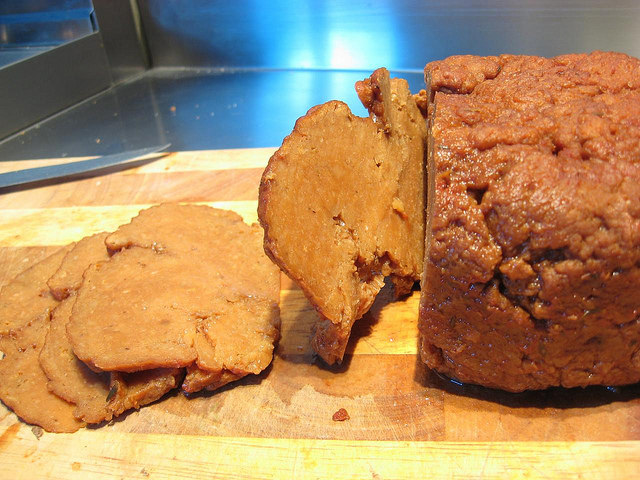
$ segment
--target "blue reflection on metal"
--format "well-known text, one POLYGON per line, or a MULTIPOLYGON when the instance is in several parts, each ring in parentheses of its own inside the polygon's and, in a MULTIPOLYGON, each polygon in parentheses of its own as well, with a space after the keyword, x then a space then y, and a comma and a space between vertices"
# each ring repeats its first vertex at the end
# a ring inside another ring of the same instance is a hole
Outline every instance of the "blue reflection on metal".
POLYGON ((392 2, 386 1, 370 2, 376 6, 366 11, 361 2, 327 1, 299 1, 293 6, 290 0, 277 0, 268 2, 253 0, 247 11, 253 27, 250 31, 258 33, 258 38, 264 42, 264 60, 267 65, 280 65, 284 68, 359 70, 381 65, 394 66, 395 41, 399 36, 395 29, 396 16, 384 14, 389 12, 392 2), (276 34, 270 27, 274 25, 280 25, 276 34), (295 9, 295 17, 291 12, 295 9))
MULTIPOLYGON (((199 69, 153 69, 135 82, 121 84, 98 97, 33 128, 26 130, 24 134, 0 143, 0 158, 7 160, 93 155, 106 155, 125 150, 131 150, 158 143, 172 143, 172 150, 196 150, 230 148, 272 147, 280 145, 284 137, 290 133, 296 120, 313 106, 333 99, 345 101, 356 115, 366 116, 367 112, 360 103, 354 89, 354 83, 368 76, 370 71, 250 71, 221 73, 217 70, 199 69)), ((401 75, 408 80, 411 90, 417 91, 424 86, 421 72, 401 75)))
POLYGON ((640 0, 574 0, 563 2, 552 0, 237 0, 232 2, 203 0, 138 0, 155 66, 201 66, 235 68, 288 69, 336 69, 369 70, 384 66, 391 70, 419 72, 430 61, 457 54, 493 55, 507 53, 553 56, 563 53, 602 50, 616 50, 640 57, 640 0))
POLYGON ((406 26, 416 20, 409 16, 398 14, 399 6, 392 0, 323 1, 317 0, 249 0, 231 4, 194 0, 186 5, 182 2, 171 0, 164 1, 140 0, 144 23, 147 30, 155 65, 193 65, 247 68, 371 70, 383 65, 390 69, 419 71, 422 67, 403 66, 401 53, 409 31, 416 31, 406 26))
POLYGON ((27 48, 59 45, 95 32, 95 23, 93 17, 93 6, 91 0, 36 0, 8 1, 0 1, 0 49, 13 48, 27 48))

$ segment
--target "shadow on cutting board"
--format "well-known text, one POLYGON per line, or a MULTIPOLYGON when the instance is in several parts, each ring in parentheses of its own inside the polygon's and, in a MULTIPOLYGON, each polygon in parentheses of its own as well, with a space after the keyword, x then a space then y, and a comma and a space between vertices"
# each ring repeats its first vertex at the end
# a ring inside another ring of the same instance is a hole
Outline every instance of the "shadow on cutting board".
POLYGON ((542 390, 513 393, 471 384, 464 384, 431 370, 417 357, 416 374, 416 381, 427 387, 438 388, 451 395, 472 398, 478 400, 493 402, 512 408, 551 408, 564 409, 597 407, 615 402, 625 402, 640 399, 640 383, 625 386, 615 387, 596 386, 568 388, 554 387, 542 390))

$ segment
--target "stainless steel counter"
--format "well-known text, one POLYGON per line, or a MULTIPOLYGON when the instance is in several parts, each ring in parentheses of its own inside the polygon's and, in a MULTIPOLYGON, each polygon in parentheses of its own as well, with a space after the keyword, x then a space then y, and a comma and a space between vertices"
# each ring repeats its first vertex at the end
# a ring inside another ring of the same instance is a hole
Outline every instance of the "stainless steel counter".
MULTIPOLYGON (((368 76, 370 71, 343 71, 245 70, 156 68, 129 82, 117 86, 22 132, 0 143, 0 160, 12 160, 109 154, 156 144, 172 143, 171 150, 188 150, 277 146, 292 129, 297 118, 305 114, 310 107, 334 99, 345 101, 356 114, 365 116, 366 112, 355 94, 354 83, 368 76)), ((425 86, 420 72, 394 72, 395 76, 407 79, 412 91, 418 91, 425 86)))
MULTIPOLYGON (((278 146, 297 120, 312 106, 333 99, 346 101, 357 114, 365 115, 352 86, 378 66, 386 66, 408 80, 413 92, 423 87, 422 68, 426 62, 455 54, 489 55, 507 53, 553 56, 563 53, 614 50, 640 57, 640 0, 395 0, 354 0, 350 2, 309 0, 214 2, 207 0, 137 0, 130 2, 93 1, 109 61, 111 78, 123 78, 117 68, 143 69, 147 63, 129 58, 147 54, 154 68, 0 142, 0 160, 107 154, 170 141, 173 150, 278 146)), ((63 65, 63 71, 72 71, 82 65, 63 65)))

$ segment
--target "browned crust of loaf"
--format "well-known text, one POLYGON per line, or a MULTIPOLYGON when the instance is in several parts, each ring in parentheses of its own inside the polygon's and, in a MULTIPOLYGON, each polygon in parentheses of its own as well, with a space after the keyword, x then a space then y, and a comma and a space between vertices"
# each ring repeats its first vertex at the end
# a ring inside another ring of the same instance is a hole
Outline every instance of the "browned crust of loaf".
POLYGON ((480 57, 472 55, 458 55, 447 58, 445 61, 437 61, 429 63, 425 67, 425 76, 430 73, 432 81, 431 85, 432 91, 437 91, 445 93, 466 94, 471 93, 475 87, 486 80, 495 78, 500 72, 502 67, 500 57, 491 56, 489 57, 480 57))
POLYGON ((640 61, 623 54, 596 52, 552 58, 505 55, 496 58, 456 57, 427 65, 437 102, 434 130, 437 173, 433 237, 425 268, 420 311, 421 355, 428 366, 462 381, 513 391, 561 386, 618 385, 640 381, 640 298, 637 294, 640 279, 640 61))
POLYGON ((358 96, 362 104, 373 116, 373 120, 378 124, 382 131, 389 132, 391 127, 385 114, 391 100, 383 97, 383 83, 387 83, 384 86, 388 88, 389 78, 386 69, 380 68, 373 72, 369 78, 356 82, 355 87, 358 96))
POLYGON ((320 352, 323 359, 330 365, 341 362, 345 352, 350 334, 352 325, 336 324, 319 313, 319 318, 313 328, 313 336, 311 342, 312 347, 316 352, 320 352))

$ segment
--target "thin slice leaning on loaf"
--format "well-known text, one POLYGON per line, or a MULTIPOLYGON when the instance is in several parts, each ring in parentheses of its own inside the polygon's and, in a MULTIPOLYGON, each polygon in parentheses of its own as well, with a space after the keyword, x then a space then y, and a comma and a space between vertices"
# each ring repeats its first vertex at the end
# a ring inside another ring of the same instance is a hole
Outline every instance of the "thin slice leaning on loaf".
POLYGON ((388 71, 379 68, 369 79, 356 84, 359 97, 370 112, 370 118, 355 117, 343 102, 334 101, 315 107, 297 121, 294 129, 270 160, 261 180, 259 199, 259 219, 265 231, 264 246, 266 252, 302 289, 319 314, 313 341, 314 349, 329 365, 342 360, 353 322, 367 312, 384 283, 384 277, 390 275, 399 294, 407 293, 422 271, 424 239, 424 167, 427 131, 425 121, 404 79, 390 79, 388 71))
POLYGON ((463 381, 513 391, 561 386, 618 385, 640 381, 640 80, 640 61, 622 54, 596 52, 589 55, 566 55, 550 59, 524 56, 476 57, 464 55, 428 64, 424 73, 431 75, 436 114, 433 121, 435 184, 420 308, 421 355, 427 366, 463 381))
POLYGON ((93 265, 85 272, 67 329, 74 353, 94 370, 132 372, 157 368, 190 367, 191 371, 205 370, 199 378, 198 388, 223 384, 222 380, 236 379, 251 373, 257 374, 269 365, 279 330, 279 272, 263 253, 261 246, 262 233, 259 225, 247 226, 237 214, 204 206, 164 204, 143 211, 128 224, 121 227, 106 239, 107 247, 115 253, 109 261, 93 265))
POLYGON ((77 418, 88 423, 97 423, 114 418, 130 408, 137 408, 157 400, 170 390, 178 386, 183 373, 181 369, 155 369, 148 371, 129 374, 117 372, 94 372, 75 356, 67 336, 66 329, 75 299, 75 291, 81 286, 83 273, 89 265, 108 260, 109 254, 104 242, 109 234, 105 232, 81 239, 65 256, 60 267, 47 282, 53 295, 62 302, 53 311, 50 325, 44 345, 39 356, 40 365, 49 379, 47 385, 50 391, 76 406, 74 414, 77 418))
POLYGON ((74 406, 49 391, 47 387, 47 378, 38 361, 38 357, 43 345, 49 327, 51 311, 58 303, 49 292, 46 281, 59 267, 68 248, 64 248, 20 274, 0 291, 0 324, 3 328, 0 334, 0 399, 22 419, 27 422, 38 425, 50 432, 73 432, 84 426, 83 422, 75 418, 73 414, 74 406))

